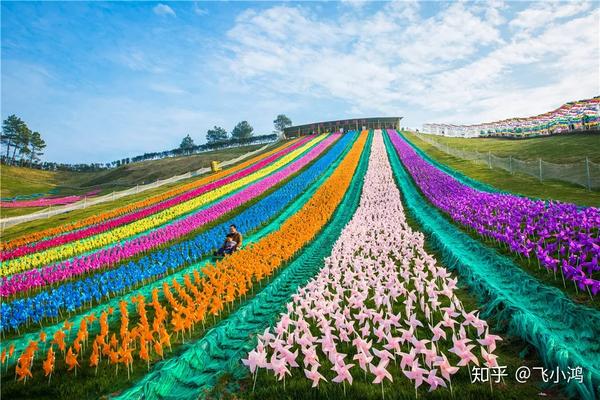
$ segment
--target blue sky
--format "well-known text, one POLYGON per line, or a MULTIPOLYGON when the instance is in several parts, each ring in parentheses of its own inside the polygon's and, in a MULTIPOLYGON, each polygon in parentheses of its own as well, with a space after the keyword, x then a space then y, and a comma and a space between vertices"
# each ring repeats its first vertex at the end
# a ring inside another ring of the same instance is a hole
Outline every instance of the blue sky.
POLYGON ((186 133, 202 144, 207 129, 218 124, 230 131, 239 120, 248 120, 258 133, 271 133, 274 116, 284 112, 296 123, 374 115, 404 115, 406 125, 419 128, 424 122, 473 123, 546 112, 567 101, 600 95, 600 9, 597 2, 361 2, 113 2, 1 2, 2 61, 1 118, 13 113, 22 117, 32 129, 40 131, 48 144, 44 159, 62 162, 102 162, 175 147, 186 133))

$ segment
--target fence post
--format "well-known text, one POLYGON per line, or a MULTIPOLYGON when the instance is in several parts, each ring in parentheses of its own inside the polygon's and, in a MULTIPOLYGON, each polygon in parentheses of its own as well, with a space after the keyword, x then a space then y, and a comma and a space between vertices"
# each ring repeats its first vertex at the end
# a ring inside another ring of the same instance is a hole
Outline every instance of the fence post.
POLYGON ((115 193, 113 190, 112 195, 112 200, 116 199, 115 198, 115 193))
POLYGON ((539 158, 539 179, 541 183, 543 181, 542 168, 542 160, 543 159, 539 158))
POLYGON ((492 169, 491 158, 491 151, 488 151, 488 161, 489 169, 492 169))
POLYGON ((512 176, 512 155, 509 155, 509 171, 512 176))
POLYGON ((85 209, 87 205, 87 196, 84 196, 84 206, 83 208, 85 209))
POLYGON ((586 169, 587 187, 588 191, 591 191, 591 179, 589 163, 589 159, 590 158, 586 157, 586 169))

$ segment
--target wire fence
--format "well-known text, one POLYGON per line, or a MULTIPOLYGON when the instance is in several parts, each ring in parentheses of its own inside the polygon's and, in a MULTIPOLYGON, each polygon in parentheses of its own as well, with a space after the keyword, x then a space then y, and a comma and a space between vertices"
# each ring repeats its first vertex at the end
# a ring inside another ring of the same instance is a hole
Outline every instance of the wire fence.
POLYGON ((511 174, 518 173, 528 175, 538 179, 541 182, 549 180, 566 182, 584 187, 590 191, 600 189, 600 165, 591 161, 586 157, 579 162, 566 164, 559 164, 546 161, 542 159, 534 160, 521 160, 511 155, 504 157, 498 156, 490 152, 482 152, 459 149, 439 142, 427 135, 420 134, 416 134, 420 139, 445 153, 455 157, 475 162, 484 165, 491 169, 500 169, 508 172, 511 174))
MULTIPOLYGON (((130 195, 139 193, 200 175, 210 172, 212 168, 208 167, 192 171, 166 179, 143 185, 139 185, 122 191, 114 192, 102 196, 90 198, 85 198, 75 203, 62 206, 51 207, 32 213, 24 215, 5 218, 0 220, 0 228, 3 229, 23 223, 46 218, 56 215, 76 210, 84 209, 104 202, 116 200, 130 195)), ((270 143, 254 151, 242 155, 234 159, 228 160, 219 164, 222 166, 226 166, 234 164, 263 151, 273 143, 270 143)))

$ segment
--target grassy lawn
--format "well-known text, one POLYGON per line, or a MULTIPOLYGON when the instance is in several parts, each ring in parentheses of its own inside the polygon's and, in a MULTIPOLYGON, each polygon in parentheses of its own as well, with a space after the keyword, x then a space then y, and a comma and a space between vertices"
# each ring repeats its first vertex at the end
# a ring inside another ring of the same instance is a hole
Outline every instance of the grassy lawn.
MULTIPOLYGON (((163 193, 175 187, 193 181, 201 176, 197 176, 192 178, 169 184, 137 194, 133 194, 116 200, 103 203, 83 209, 61 214, 48 218, 20 224, 6 229, 2 234, 3 240, 10 240, 28 233, 54 226, 60 225, 113 209, 140 200, 163 193)), ((200 155, 161 160, 141 162, 142 165, 133 164, 102 173, 115 173, 124 168, 130 167, 136 171, 131 173, 132 184, 128 186, 135 186, 135 179, 142 179, 144 171, 149 174, 154 173, 149 171, 155 170, 163 174, 162 179, 207 166, 214 158, 223 161, 236 158, 245 153, 259 149, 261 145, 256 146, 249 146, 223 151, 208 152, 200 155), (220 153, 219 159, 216 153, 220 153)), ((36 185, 39 181, 32 180, 23 185, 19 182, 18 174, 37 177, 48 177, 50 182, 56 182, 49 179, 62 179, 62 174, 76 174, 87 175, 96 173, 69 173, 42 171, 23 168, 2 166, 2 185, 3 191, 6 183, 8 190, 21 186, 28 188, 32 185, 36 185)), ((0 213, 2 218, 34 212, 40 210, 36 208, 28 208, 26 209, 0 209, 0 213)), ((269 151, 282 143, 277 143, 268 147, 265 151, 269 151)), ((119 187, 112 187, 117 191, 126 189, 119 187)), ((85 192, 90 190, 89 186, 80 192, 85 192)), ((103 192, 109 193, 113 190, 104 190, 103 192)), ((29 193, 37 193, 41 191, 32 191, 29 193)), ((47 186, 48 190, 54 186, 47 186)), ((146 182, 152 181, 146 178, 146 182)), ((20 191, 19 194, 26 194, 20 191)))
MULTIPOLYGON (((404 132, 405 137, 435 160, 444 164, 467 176, 495 187, 501 190, 535 198, 559 200, 585 206, 591 206, 600 207, 600 192, 596 191, 589 192, 581 187, 558 181, 548 181, 540 182, 536 179, 527 175, 517 174, 512 175, 505 171, 496 169, 492 170, 484 166, 446 154, 420 139, 416 134, 409 132, 404 132)), ((491 151, 498 155, 518 154, 523 160, 527 157, 536 158, 541 154, 545 154, 544 159, 559 162, 572 162, 576 159, 581 160, 587 153, 592 161, 598 160, 600 152, 600 137, 596 135, 560 136, 514 141, 491 139, 471 139, 436 137, 436 140, 449 140, 448 144, 455 147, 483 151, 491 151), (562 142, 575 142, 559 147, 562 142), (454 141, 458 141, 463 145, 457 145, 454 141), (496 146, 494 147, 477 147, 475 146, 496 146), (506 152, 501 154, 502 148, 506 152)))
POLYGON ((490 151, 497 156, 506 157, 510 155, 521 160, 537 160, 541 158, 546 161, 562 164, 583 161, 587 155, 592 162, 600 163, 600 133, 581 133, 579 134, 562 135, 517 140, 486 138, 455 138, 432 135, 427 135, 440 143, 454 148, 472 151, 486 152, 490 151))

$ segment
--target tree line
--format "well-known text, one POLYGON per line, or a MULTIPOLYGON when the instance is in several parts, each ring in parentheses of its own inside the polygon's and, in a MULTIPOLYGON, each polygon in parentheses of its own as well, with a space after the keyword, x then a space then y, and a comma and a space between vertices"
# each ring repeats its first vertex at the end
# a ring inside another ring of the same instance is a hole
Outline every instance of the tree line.
POLYGON ((271 142, 277 139, 278 134, 282 133, 284 128, 291 126, 292 122, 287 116, 280 113, 273 122, 276 130, 271 134, 255 136, 253 127, 246 121, 242 121, 235 126, 230 135, 224 128, 216 126, 206 132, 206 144, 196 145, 189 134, 184 137, 179 147, 174 149, 157 152, 149 152, 133 157, 129 157, 107 163, 88 163, 72 164, 41 161, 40 158, 46 145, 38 132, 32 132, 22 120, 15 115, 11 115, 3 122, 2 129, 1 143, 6 149, 6 154, 2 153, 0 157, 1 162, 5 164, 27 166, 38 169, 47 170, 89 172, 109 169, 136 162, 188 155, 214 150, 271 142))

